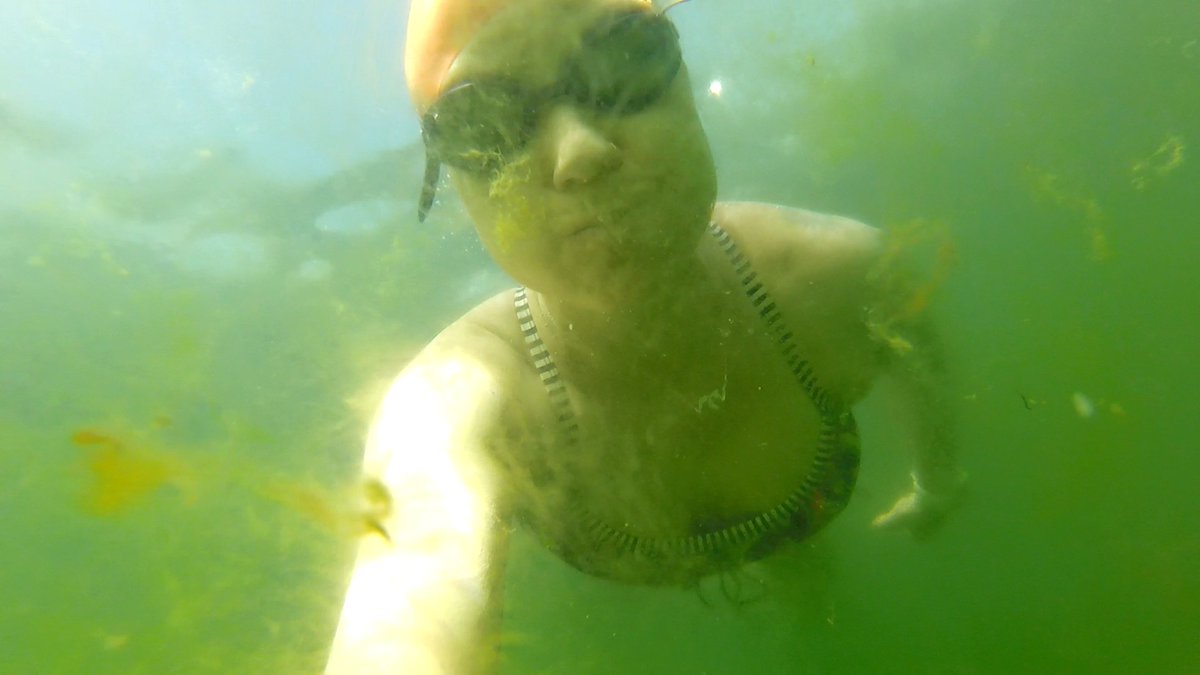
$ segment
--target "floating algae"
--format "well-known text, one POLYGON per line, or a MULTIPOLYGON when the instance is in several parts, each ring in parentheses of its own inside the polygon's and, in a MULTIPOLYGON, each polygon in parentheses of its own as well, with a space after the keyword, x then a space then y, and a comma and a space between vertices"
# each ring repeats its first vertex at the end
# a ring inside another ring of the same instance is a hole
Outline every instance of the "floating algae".
POLYGON ((71 435, 72 442, 86 451, 86 467, 92 478, 90 486, 83 496, 83 505, 86 511, 95 515, 110 516, 124 512, 153 493, 166 486, 177 483, 186 473, 179 460, 165 453, 148 453, 142 450, 130 448, 127 444, 109 433, 92 429, 81 429, 71 435))
POLYGON ((1081 188, 1067 184, 1060 176, 1045 169, 1031 165, 1025 165, 1025 176, 1035 197, 1040 200, 1047 201, 1083 217, 1090 222, 1099 222, 1103 220, 1104 213, 1098 202, 1081 188))
POLYGON ((1170 135, 1152 154, 1134 163, 1131 168, 1131 181, 1134 188, 1140 191, 1144 190, 1153 182, 1164 177, 1173 172, 1183 164, 1185 146, 1183 138, 1177 135, 1170 135))
POLYGON ((1032 165, 1026 165, 1025 176, 1036 199, 1048 202, 1080 216, 1085 220, 1089 243, 1090 258, 1100 263, 1110 258, 1112 254, 1104 224, 1105 218, 1104 212, 1097 200, 1080 187, 1067 184, 1059 175, 1032 165))
POLYGON ((91 515, 109 517, 121 515, 146 502, 156 493, 171 487, 185 491, 189 504, 195 503, 200 486, 210 490, 224 486, 234 486, 261 500, 284 507, 332 533, 347 536, 376 535, 391 540, 382 522, 392 511, 392 496, 385 485, 370 479, 357 487, 353 494, 277 475, 245 462, 217 461, 208 453, 205 459, 188 457, 199 454, 167 449, 152 434, 170 423, 159 417, 152 432, 82 428, 71 434, 71 441, 85 452, 83 465, 90 480, 82 492, 82 506, 91 515))
POLYGON ((943 286, 958 260, 957 248, 950 236, 949 227, 943 222, 918 219, 889 229, 884 249, 868 277, 880 288, 879 300, 868 308, 867 324, 872 336, 895 354, 902 356, 913 351, 914 346, 905 334, 929 308, 936 292, 943 286), (922 276, 916 272, 913 260, 921 250, 931 246, 933 250, 932 268, 922 276))
POLYGON ((532 170, 532 160, 527 152, 519 158, 506 165, 498 172, 489 185, 489 196, 497 205, 497 216, 494 228, 494 240, 502 252, 509 252, 514 245, 534 235, 533 225, 542 218, 527 195, 519 187, 529 182, 532 170))

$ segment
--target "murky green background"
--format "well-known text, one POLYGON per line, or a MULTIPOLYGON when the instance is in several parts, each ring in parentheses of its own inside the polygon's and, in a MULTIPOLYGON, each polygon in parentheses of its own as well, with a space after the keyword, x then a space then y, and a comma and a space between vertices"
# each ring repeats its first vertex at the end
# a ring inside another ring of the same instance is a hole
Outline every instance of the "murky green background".
MULTIPOLYGON (((957 262, 934 302, 954 368, 963 463, 971 476, 970 501, 937 539, 923 544, 868 530, 869 520, 900 493, 908 474, 902 422, 880 396, 862 406, 866 462, 856 501, 813 547, 816 602, 790 616, 761 605, 681 624, 669 610, 693 599, 580 580, 521 541, 511 575, 511 672, 822 673, 1200 672, 1200 510, 1196 495, 1197 255, 1200 250, 1200 4, 1193 2, 876 1, 727 3, 697 0, 674 10, 719 165, 723 198, 766 200, 837 212, 896 229, 922 222, 955 250, 957 262)), ((382 385, 439 327, 506 282, 486 261, 451 195, 422 227, 413 216, 421 158, 397 67, 404 7, 378 3, 257 3, 253 8, 135 4, 10 2, 0 12, 6 49, 0 60, 0 612, 0 673, 294 673, 319 671, 335 621, 353 540, 344 520, 366 422, 382 385), (72 436, 83 429, 108 435, 168 473, 163 483, 106 514, 88 508, 97 470, 72 436)))

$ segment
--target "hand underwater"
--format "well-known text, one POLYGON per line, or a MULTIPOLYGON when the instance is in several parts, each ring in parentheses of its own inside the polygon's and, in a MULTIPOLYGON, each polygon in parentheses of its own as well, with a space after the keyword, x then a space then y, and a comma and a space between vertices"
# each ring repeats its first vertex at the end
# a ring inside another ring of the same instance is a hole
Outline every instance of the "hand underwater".
POLYGON ((892 530, 908 530, 918 541, 926 539, 935 533, 942 525, 950 514, 959 508, 964 500, 966 491, 966 473, 959 472, 948 488, 943 488, 936 493, 923 488, 914 474, 912 491, 898 499, 890 509, 876 517, 872 522, 873 527, 892 530))

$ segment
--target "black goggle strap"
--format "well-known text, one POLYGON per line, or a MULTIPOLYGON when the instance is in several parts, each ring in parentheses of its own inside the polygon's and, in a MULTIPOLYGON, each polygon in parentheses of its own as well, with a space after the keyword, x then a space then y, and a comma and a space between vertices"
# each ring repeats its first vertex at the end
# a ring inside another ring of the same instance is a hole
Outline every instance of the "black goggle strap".
POLYGON ((418 204, 418 222, 424 222, 433 205, 440 176, 440 162, 427 147, 426 149, 426 164, 423 182, 418 204))

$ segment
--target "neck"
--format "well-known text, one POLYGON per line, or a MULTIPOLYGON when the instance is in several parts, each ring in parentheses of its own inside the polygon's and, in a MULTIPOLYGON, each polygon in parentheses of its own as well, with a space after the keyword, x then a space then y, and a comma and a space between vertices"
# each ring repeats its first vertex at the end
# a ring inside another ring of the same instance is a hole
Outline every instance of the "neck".
POLYGON ((717 310, 723 306, 725 293, 701 256, 699 245, 696 252, 659 266, 653 273, 638 278, 637 282, 614 288, 610 296, 574 298, 562 295, 536 294, 560 360, 571 363, 573 370, 611 370, 614 363, 627 363, 632 367, 654 364, 658 369, 675 360, 688 365, 699 343, 707 343, 720 327, 717 310))

